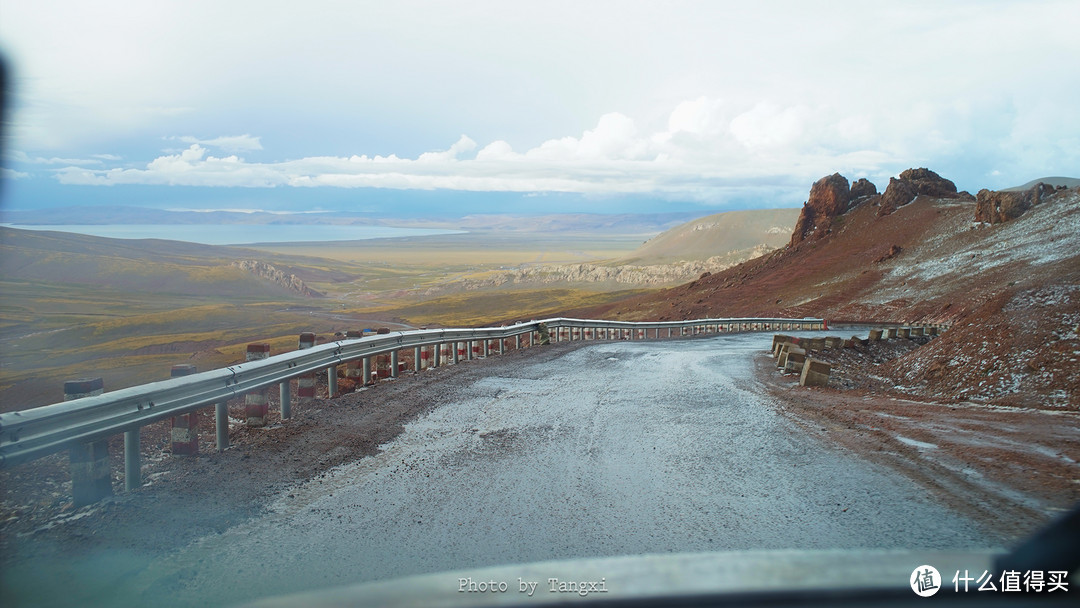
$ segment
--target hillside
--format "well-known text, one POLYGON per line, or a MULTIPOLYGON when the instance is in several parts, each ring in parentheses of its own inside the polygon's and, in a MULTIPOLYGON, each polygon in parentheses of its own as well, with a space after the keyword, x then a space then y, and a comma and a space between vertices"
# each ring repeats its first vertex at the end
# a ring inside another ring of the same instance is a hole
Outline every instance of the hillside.
POLYGON ((785 243, 799 213, 799 209, 771 209, 730 212, 705 216, 673 227, 657 235, 626 255, 604 261, 564 264, 522 264, 517 267, 466 277, 424 290, 421 295, 431 297, 466 291, 481 291, 510 288, 523 289, 547 289, 573 287, 602 291, 609 291, 666 286, 682 282, 706 272, 714 272, 766 254, 785 243))
POLYGON ((264 268, 234 266, 235 261, 262 257, 259 252, 241 248, 213 246, 157 239, 116 239, 61 232, 24 230, 0 227, 0 277, 7 281, 25 281, 114 288, 124 290, 182 294, 186 296, 287 297, 294 295, 314 296, 318 294, 304 287, 301 278, 288 279, 295 272, 303 274, 306 280, 328 280, 325 274, 312 269, 276 268, 277 274, 264 268))
POLYGON ((728 212, 706 216, 667 230, 647 241, 635 251, 621 259, 621 263, 643 265, 663 264, 691 260, 703 260, 713 257, 748 251, 763 245, 772 250, 787 243, 800 211, 796 208, 784 209, 750 210, 728 212))
POLYGON ((714 316, 819 316, 836 321, 847 320, 946 323, 954 328, 930 345, 899 358, 877 370, 908 390, 950 399, 979 399, 1023 405, 1080 408, 1080 286, 1080 188, 1037 188, 1012 195, 981 191, 977 200, 928 170, 910 170, 893 179, 883 194, 834 174, 815 183, 789 245, 773 253, 677 287, 567 314, 629 320, 670 320, 714 316), (976 209, 997 204, 994 224, 976 221, 976 209))

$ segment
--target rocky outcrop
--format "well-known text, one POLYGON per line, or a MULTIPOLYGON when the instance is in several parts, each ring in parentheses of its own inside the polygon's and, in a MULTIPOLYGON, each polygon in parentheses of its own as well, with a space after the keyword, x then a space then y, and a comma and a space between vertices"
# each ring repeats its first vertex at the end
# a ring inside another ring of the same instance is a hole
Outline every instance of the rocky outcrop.
POLYGON ((1020 191, 993 191, 985 189, 979 191, 976 198, 975 221, 993 224, 1002 223, 1018 217, 1033 206, 1037 205, 1048 195, 1054 192, 1055 188, 1051 185, 1040 182, 1028 190, 1020 191))
POLYGON ((229 265, 250 273, 308 297, 323 297, 322 293, 309 288, 301 279, 294 274, 288 274, 267 263, 257 260, 239 260, 229 265))
POLYGON ((880 200, 879 217, 891 214, 900 207, 909 203, 914 200, 916 196, 923 195, 938 198, 958 198, 958 194, 955 184, 926 168, 904 170, 898 178, 890 178, 890 182, 880 200))
POLYGON ((853 202, 860 199, 878 194, 875 184, 874 184, 865 178, 861 178, 851 184, 850 195, 850 200, 853 202))
POLYGON ((847 211, 851 198, 851 191, 847 179, 838 173, 820 179, 813 184, 809 197, 802 210, 791 238, 790 245, 794 246, 805 240, 821 237, 828 232, 831 227, 833 218, 847 211))

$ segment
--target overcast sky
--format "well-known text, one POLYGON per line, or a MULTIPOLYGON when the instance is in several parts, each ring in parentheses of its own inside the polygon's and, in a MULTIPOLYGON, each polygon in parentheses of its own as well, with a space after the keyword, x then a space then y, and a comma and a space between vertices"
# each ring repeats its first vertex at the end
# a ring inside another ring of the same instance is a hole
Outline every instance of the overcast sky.
POLYGON ((368 211, 387 201, 421 200, 424 212, 718 209, 799 205, 816 178, 838 171, 850 178, 869 177, 882 190, 890 177, 909 167, 931 167, 964 189, 1007 187, 1046 175, 1080 176, 1080 2, 976 2, 438 2, 102 1, 0 0, 0 48, 11 63, 13 92, 5 132, 4 192, 6 209, 108 202, 157 206, 318 208, 344 204, 368 211))

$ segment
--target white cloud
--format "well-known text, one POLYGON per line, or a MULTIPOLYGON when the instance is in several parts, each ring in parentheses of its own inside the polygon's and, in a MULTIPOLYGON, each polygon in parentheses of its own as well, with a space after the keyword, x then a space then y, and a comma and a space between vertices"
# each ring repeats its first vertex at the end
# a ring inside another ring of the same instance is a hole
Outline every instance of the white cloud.
POLYGON ((461 154, 469 152, 475 149, 477 145, 475 141, 463 134, 447 151, 431 152, 421 154, 416 161, 423 163, 431 163, 448 162, 458 160, 461 154))
POLYGON ((802 106, 783 107, 771 102, 763 102, 756 105, 750 110, 741 114, 733 119, 730 124, 731 133, 739 142, 748 148, 754 150, 765 148, 779 148, 791 146, 804 136, 808 127, 807 122, 812 119, 810 110, 802 106))
POLYGON ((58 172, 57 177, 64 184, 101 185, 138 184, 247 187, 318 187, 488 191, 603 193, 647 193, 717 201, 733 189, 771 184, 804 183, 837 170, 854 170, 862 174, 879 171, 894 159, 880 149, 838 145, 827 149, 802 137, 806 132, 828 130, 829 113, 801 105, 784 108, 776 104, 760 104, 740 110, 713 99, 701 98, 677 105, 666 122, 670 130, 641 133, 632 118, 620 113, 604 113, 594 126, 578 135, 551 139, 519 154, 505 141, 499 139, 481 147, 465 134, 445 150, 422 153, 414 159, 390 155, 317 156, 278 162, 248 162, 235 155, 219 157, 210 154, 203 139, 183 150, 157 157, 141 168, 94 169, 74 166, 58 172))
POLYGON ((27 164, 62 165, 95 165, 102 164, 101 159, 90 159, 68 158, 53 157, 49 158, 38 156, 31 156, 22 151, 16 150, 11 150, 5 154, 5 158, 10 161, 27 164))
POLYGON ((7 179, 24 179, 30 177, 28 173, 16 171, 8 168, 0 168, 0 178, 7 179))
POLYGON ((262 150, 263 148, 261 144, 260 137, 254 137, 248 134, 233 136, 222 136, 211 139, 201 139, 191 136, 183 136, 175 138, 185 143, 196 144, 217 148, 229 152, 245 152, 262 150))
POLYGON ((1074 171, 1080 163, 1078 148, 1080 73, 1073 65, 1080 54, 1080 8, 1074 0, 875 3, 837 0, 827 7, 799 1, 658 3, 572 2, 523 3, 508 11, 501 2, 439 3, 307 3, 268 11, 256 0, 168 2, 39 0, 4 4, 0 35, 15 67, 12 142, 35 156, 19 162, 64 166, 63 180, 151 183, 325 184, 475 188, 548 185, 581 190, 625 188, 617 180, 661 190, 716 191, 723 180, 810 179, 838 170, 888 173, 914 165, 950 162, 981 176, 1001 166, 1004 180, 1024 182, 1031 176, 1074 171), (234 133, 259 132, 282 159, 319 151, 349 158, 317 157, 290 163, 252 163, 236 157, 264 149, 259 136, 177 137, 206 151, 196 160, 170 150, 157 166, 116 142, 148 142, 166 134, 219 134, 224 124, 234 133), (472 134, 442 151, 431 133, 472 134), (142 158, 143 168, 120 167, 120 158, 142 158))

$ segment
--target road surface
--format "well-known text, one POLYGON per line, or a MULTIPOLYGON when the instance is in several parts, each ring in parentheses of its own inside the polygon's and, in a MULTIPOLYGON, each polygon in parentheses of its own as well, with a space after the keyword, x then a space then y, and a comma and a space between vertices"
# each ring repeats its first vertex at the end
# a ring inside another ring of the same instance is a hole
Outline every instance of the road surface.
POLYGON ((280 494, 264 515, 221 533, 205 537, 180 552, 154 561, 109 596, 183 605, 232 603, 270 595, 427 572, 566 558, 633 554, 763 549, 835 549, 868 548, 959 549, 995 547, 997 539, 965 517, 940 506, 927 492, 905 477, 808 436, 778 414, 754 379, 752 357, 767 349, 772 335, 761 333, 676 341, 596 343, 551 357, 521 357, 516 365, 492 366, 493 375, 465 382, 447 381, 441 405, 411 423, 377 455, 338 468, 280 494))

